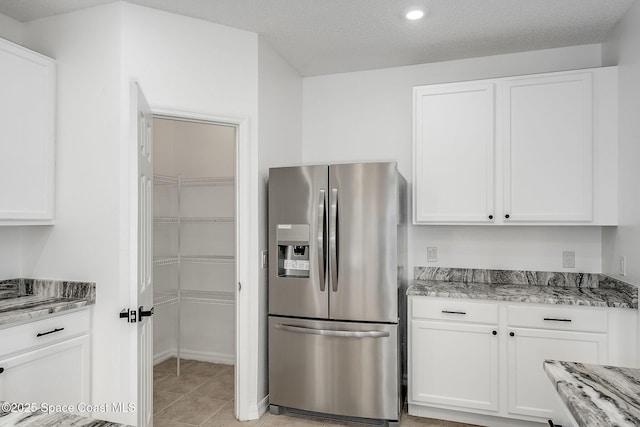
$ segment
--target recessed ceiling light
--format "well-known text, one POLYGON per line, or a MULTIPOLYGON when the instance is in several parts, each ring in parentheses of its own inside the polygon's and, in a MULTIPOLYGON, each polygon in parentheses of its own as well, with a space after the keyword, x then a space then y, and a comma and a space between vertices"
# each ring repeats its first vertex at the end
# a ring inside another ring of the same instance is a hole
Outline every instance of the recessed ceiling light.
POLYGON ((417 10, 413 10, 409 11, 406 15, 406 18, 409 20, 416 20, 420 19, 424 16, 424 12, 421 10, 419 10, 415 9, 417 10))

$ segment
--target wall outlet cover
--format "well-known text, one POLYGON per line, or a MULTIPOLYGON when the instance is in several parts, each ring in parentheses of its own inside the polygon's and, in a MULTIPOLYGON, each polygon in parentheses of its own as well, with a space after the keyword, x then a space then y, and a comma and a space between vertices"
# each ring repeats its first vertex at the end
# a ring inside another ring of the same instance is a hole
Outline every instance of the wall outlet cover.
POLYGON ((627 271, 626 270, 626 256, 620 256, 619 263, 619 274, 622 276, 626 276, 627 271))
POLYGON ((437 247, 428 247, 427 250, 427 262, 437 262, 437 247))
POLYGON ((563 268, 575 268, 575 252, 573 251, 563 251, 562 254, 562 264, 563 268))

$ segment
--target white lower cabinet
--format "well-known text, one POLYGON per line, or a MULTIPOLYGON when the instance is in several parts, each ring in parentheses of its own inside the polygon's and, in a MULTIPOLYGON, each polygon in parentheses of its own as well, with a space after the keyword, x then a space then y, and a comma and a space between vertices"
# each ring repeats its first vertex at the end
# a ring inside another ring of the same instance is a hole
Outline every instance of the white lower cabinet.
POLYGON ((556 424, 567 425, 567 420, 563 419, 559 399, 555 394, 553 386, 542 370, 542 364, 545 359, 552 359, 597 364, 602 364, 607 362, 607 335, 603 333, 595 333, 549 330, 517 328, 509 328, 507 363, 508 393, 508 412, 512 414, 539 417, 547 419, 553 419, 556 424))
POLYGON ((415 401, 494 411, 498 411, 498 350, 497 325, 493 326, 468 324, 461 324, 449 322, 412 321, 411 332, 413 369, 411 373, 411 395, 415 401))
POLYGON ((635 359, 637 310, 483 301, 417 296, 410 296, 408 303, 409 341, 408 364, 408 401, 410 414, 475 424, 497 426, 529 426, 552 419, 555 423, 569 426, 573 424, 542 367, 544 359, 552 359, 600 364, 626 365, 635 359))
POLYGON ((71 405, 71 412, 76 412, 79 403, 90 404, 90 344, 88 311, 86 310, 0 330, 0 342, 29 342, 25 345, 10 345, 4 348, 14 350, 9 354, 0 355, 0 400, 15 403, 62 405, 71 405), (79 328, 77 321, 87 321, 79 328))

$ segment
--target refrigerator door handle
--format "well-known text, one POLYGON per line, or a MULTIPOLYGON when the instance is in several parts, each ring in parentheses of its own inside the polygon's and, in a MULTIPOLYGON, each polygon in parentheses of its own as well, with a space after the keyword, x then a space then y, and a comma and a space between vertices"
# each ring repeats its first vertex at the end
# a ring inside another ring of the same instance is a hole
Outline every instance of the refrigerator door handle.
POLYGON ((326 286, 326 276, 325 253, 324 243, 325 229, 325 189, 321 189, 319 193, 318 213, 317 236, 318 266, 320 285, 320 291, 324 293, 326 286))
POLYGON ((337 253, 337 215, 338 193, 337 188, 331 188, 331 195, 330 205, 329 244, 330 272, 331 285, 333 292, 338 292, 338 276, 337 253))
POLYGON ((279 323, 275 325, 275 329, 291 332, 315 335, 340 337, 351 338, 378 338, 389 337, 390 333, 387 331, 355 331, 341 330, 319 329, 283 324, 279 323))

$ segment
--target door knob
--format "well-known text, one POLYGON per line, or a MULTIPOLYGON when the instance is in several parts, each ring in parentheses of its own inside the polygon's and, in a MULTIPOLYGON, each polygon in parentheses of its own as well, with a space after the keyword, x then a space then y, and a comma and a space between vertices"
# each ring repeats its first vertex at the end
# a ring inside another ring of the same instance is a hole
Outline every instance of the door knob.
POLYGON ((149 317, 153 315, 154 314, 154 310, 153 306, 150 310, 147 311, 143 310, 143 306, 140 306, 138 310, 138 317, 141 321, 143 317, 149 317))

